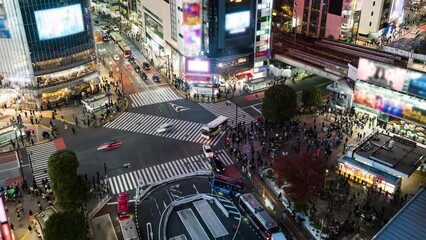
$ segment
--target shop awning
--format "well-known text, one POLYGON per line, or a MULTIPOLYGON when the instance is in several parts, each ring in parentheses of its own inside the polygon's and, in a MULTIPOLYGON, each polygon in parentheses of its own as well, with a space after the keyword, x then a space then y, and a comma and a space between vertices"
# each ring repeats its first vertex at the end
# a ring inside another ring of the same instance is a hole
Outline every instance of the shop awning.
POLYGON ((252 73, 237 73, 236 75, 237 79, 241 79, 247 76, 248 79, 249 77, 249 79, 253 77, 252 73))

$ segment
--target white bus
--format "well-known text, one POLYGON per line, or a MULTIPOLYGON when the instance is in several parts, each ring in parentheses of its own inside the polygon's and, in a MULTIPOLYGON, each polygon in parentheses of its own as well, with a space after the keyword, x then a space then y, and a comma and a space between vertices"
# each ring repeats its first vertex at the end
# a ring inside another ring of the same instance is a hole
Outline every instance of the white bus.
POLYGON ((211 139, 222 130, 222 127, 224 127, 227 125, 228 119, 227 117, 221 115, 211 122, 205 125, 201 128, 201 136, 207 139, 211 139))
POLYGON ((252 194, 248 193, 247 194, 243 194, 239 196, 239 205, 250 221, 263 237, 265 239, 272 239, 272 234, 281 232, 280 228, 276 222, 256 199, 252 194))
POLYGON ((109 34, 112 40, 117 44, 122 41, 121 37, 118 33, 114 32, 112 32, 109 34))
POLYGON ((139 240, 139 238, 134 221, 131 218, 129 219, 119 221, 124 240, 139 240))

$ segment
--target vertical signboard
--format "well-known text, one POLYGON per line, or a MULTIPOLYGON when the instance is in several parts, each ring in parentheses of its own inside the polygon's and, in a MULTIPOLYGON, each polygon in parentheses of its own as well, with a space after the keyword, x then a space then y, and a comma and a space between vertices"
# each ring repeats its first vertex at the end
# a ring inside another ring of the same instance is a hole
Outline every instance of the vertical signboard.
POLYGON ((183 26, 184 44, 184 48, 185 54, 189 56, 193 55, 197 55, 201 50, 201 11, 200 0, 183 0, 183 26))
POLYGON ((11 36, 10 37, 9 25, 6 12, 5 5, 3 1, 4 0, 0 0, 0 38, 10 38, 11 36))

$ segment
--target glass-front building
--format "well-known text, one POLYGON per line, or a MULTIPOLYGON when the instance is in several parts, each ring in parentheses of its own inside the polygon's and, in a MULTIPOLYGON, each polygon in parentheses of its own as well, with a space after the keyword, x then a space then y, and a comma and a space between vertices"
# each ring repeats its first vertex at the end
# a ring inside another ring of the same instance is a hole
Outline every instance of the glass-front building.
MULTIPOLYGON (((20 79, 13 78, 10 70, 5 71, 3 78, 20 91, 20 97, 14 102, 22 108, 48 108, 78 99, 83 91, 90 94, 94 90, 98 80, 98 73, 95 54, 95 45, 93 39, 93 32, 89 10, 88 0, 41 0, 37 1, 25 0, 11 0, 3 3, 16 17, 16 24, 9 24, 9 28, 20 35, 10 34, 10 38, 2 41, 9 42, 10 47, 20 46, 24 51, 17 56, 24 57, 28 72, 20 79)), ((15 57, 10 53, 11 59, 15 57)), ((2 54, 0 50, 0 60, 2 54)))

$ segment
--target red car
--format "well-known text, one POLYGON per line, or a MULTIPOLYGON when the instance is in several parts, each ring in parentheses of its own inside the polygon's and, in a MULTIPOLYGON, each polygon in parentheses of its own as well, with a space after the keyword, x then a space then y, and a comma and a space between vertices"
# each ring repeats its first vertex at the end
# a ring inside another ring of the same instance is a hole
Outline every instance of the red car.
POLYGON ((104 143, 98 146, 97 149, 99 151, 108 150, 116 148, 121 146, 122 144, 122 142, 120 141, 114 141, 110 142, 104 143))

